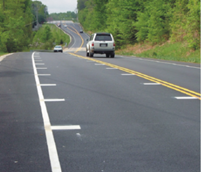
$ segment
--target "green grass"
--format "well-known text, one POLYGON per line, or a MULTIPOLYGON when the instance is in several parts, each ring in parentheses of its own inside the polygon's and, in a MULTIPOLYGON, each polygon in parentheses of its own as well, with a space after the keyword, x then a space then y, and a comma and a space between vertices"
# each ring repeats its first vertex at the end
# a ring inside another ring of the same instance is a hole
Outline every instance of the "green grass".
MULTIPOLYGON (((159 59, 176 61, 187 62, 196 63, 200 63, 200 49, 194 51, 186 46, 184 43, 179 42, 177 43, 166 43, 163 45, 157 45, 150 49, 142 52, 140 53, 136 53, 136 49, 133 48, 133 51, 131 48, 123 49, 119 51, 118 52, 117 50, 118 54, 127 55, 134 55, 138 57, 149 58, 159 59)), ((139 49, 143 49, 146 45, 144 44, 145 45, 141 44, 143 45, 138 45, 139 49)), ((135 47, 134 45, 133 47, 135 47)))
POLYGON ((6 54, 7 54, 9 53, 1 52, 0 51, 0 56, 2 56, 6 54))

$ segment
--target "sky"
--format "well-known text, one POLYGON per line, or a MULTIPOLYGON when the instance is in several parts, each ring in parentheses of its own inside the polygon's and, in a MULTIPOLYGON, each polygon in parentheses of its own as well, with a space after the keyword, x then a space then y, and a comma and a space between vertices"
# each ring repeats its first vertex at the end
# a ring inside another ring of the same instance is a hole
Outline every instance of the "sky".
POLYGON ((37 0, 41 2, 48 7, 48 12, 49 14, 53 13, 57 13, 70 11, 74 11, 77 7, 77 0, 37 0))

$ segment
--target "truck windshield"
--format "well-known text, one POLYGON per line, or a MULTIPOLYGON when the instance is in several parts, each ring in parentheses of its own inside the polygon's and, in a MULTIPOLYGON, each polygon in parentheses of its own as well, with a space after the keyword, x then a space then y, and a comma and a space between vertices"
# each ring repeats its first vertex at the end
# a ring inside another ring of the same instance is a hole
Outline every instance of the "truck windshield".
POLYGON ((96 41, 112 41, 111 35, 109 34, 97 34, 95 40, 96 41))

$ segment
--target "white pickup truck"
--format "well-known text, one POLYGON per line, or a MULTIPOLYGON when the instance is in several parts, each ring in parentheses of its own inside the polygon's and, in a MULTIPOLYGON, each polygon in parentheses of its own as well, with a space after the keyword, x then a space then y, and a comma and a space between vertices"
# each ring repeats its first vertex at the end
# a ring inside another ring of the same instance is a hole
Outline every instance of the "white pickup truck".
POLYGON ((93 57, 94 54, 106 54, 106 57, 110 57, 114 58, 115 56, 115 42, 113 37, 112 34, 108 33, 95 33, 90 36, 90 40, 87 39, 86 50, 86 56, 93 57))

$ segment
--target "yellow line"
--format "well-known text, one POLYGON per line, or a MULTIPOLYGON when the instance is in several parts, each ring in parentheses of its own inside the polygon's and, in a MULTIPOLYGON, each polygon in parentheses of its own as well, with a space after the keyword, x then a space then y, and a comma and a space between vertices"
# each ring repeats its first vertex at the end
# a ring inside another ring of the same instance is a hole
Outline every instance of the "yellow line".
POLYGON ((131 74, 135 74, 137 76, 153 82, 158 83, 159 83, 164 86, 177 91, 190 96, 195 97, 200 100, 201 100, 200 95, 201 97, 201 94, 199 93, 188 89, 171 83, 155 78, 139 72, 129 69, 122 67, 109 63, 94 59, 86 57, 72 53, 69 53, 72 55, 83 58, 89 60, 106 65, 107 66, 119 69, 120 70, 131 74))
POLYGON ((67 28, 76 34, 77 34, 74 30, 70 29, 67 25, 67 28))
POLYGON ((71 26, 69 27, 73 28, 73 30, 68 27, 67 28, 76 34, 80 37, 82 41, 81 46, 73 53, 77 53, 82 47, 84 43, 84 41, 82 37, 78 31, 74 28, 71 26))

